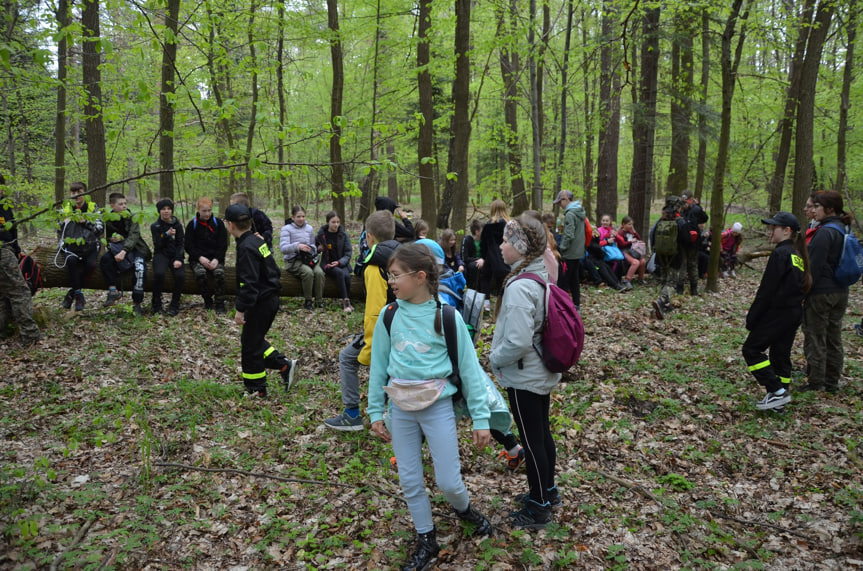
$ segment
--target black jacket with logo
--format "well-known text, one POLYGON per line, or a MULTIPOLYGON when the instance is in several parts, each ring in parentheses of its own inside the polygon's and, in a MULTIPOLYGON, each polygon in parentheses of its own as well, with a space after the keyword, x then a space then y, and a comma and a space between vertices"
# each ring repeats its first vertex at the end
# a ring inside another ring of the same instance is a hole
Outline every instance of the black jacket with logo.
POLYGON ((802 304, 804 297, 802 282, 804 268, 802 259, 795 248, 792 240, 786 240, 778 244, 770 256, 755 297, 746 317, 746 330, 751 330, 772 311, 779 310, 783 311, 802 310, 802 304))
POLYGON ((264 240, 251 231, 248 231, 237 239, 237 259, 236 266, 237 290, 235 305, 237 311, 244 312, 261 301, 278 294, 281 290, 280 277, 280 271, 269 247, 264 240))
POLYGON ((182 262, 185 256, 184 245, 184 233, 183 226, 175 216, 172 216, 170 222, 165 222, 160 218, 151 225, 151 231, 155 252, 172 259, 182 262), (166 233, 171 227, 177 231, 173 237, 166 233))

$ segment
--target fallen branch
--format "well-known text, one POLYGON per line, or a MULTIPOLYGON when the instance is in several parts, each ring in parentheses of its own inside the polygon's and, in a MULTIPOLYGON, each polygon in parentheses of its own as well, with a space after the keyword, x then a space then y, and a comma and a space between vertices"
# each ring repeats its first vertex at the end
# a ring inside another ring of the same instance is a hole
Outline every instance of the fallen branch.
POLYGON ((817 543, 817 541, 810 536, 796 531, 773 524, 755 521, 743 520, 717 512, 712 511, 708 511, 712 516, 749 526, 756 526, 772 528, 778 531, 791 534, 806 540, 812 543, 817 543))
POLYGON ((53 558, 50 567, 50 571, 56 571, 60 563, 67 553, 76 547, 81 541, 95 521, 95 518, 89 520, 83 524, 74 537, 71 543, 53 558))

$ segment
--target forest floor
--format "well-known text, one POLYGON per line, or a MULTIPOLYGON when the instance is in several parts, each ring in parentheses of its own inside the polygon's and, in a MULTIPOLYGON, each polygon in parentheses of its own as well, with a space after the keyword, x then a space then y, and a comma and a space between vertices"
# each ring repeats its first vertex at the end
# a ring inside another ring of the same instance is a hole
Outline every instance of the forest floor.
MULTIPOLYGON (((335 304, 312 313, 300 309, 301 300, 286 298, 269 337, 275 346, 300 359, 300 373, 288 395, 273 374, 269 401, 243 399, 239 371, 239 330, 229 317, 206 312, 198 297, 186 296, 179 318, 134 317, 127 295, 119 306, 101 309, 104 292, 87 291, 88 308, 70 319, 60 307, 63 290, 45 290, 34 299, 46 333, 40 345, 24 352, 15 341, 0 342, 4 360, 0 378, 0 569, 396 569, 411 548, 414 532, 390 461, 391 449, 368 432, 338 433, 322 427, 322 420, 341 412, 337 356, 346 335, 361 330, 361 311, 346 316, 335 304)), ((478 452, 469 442, 470 425, 462 422, 462 471, 474 505, 489 515, 497 531, 492 539, 467 538, 428 474, 441 550, 437 569, 672 569, 687 568, 844 569, 863 568, 863 342, 852 330, 863 310, 863 286, 854 285, 844 327, 845 373, 839 394, 796 393, 783 414, 756 412, 753 402, 764 394, 748 374, 739 350, 745 337, 744 318, 766 261, 762 257, 736 279, 720 280, 718 293, 675 298, 678 309, 658 322, 648 307, 658 291, 653 283, 625 294, 585 286, 582 309, 588 338, 581 363, 566 375, 552 399, 552 425, 558 448, 558 481, 564 504, 547 530, 536 532, 513 531, 507 522, 514 495, 526 490, 525 472, 507 473, 491 447, 478 452)), ((801 333, 795 343, 793 388, 804 385, 801 333)), ((478 348, 485 366, 493 325, 487 321, 478 348)))

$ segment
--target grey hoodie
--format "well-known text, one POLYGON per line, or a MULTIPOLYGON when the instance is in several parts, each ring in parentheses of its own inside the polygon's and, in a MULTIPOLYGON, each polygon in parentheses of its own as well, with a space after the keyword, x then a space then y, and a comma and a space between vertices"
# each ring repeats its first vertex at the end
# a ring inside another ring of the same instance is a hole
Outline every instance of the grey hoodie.
POLYGON ((585 251, 585 224, 586 212, 579 201, 573 201, 567 207, 564 213, 564 224, 563 233, 559 249, 561 256, 564 260, 579 260, 584 257, 585 251))
MULTIPOLYGON (((499 313, 489 356, 490 365, 501 387, 525 390, 539 394, 548 394, 560 380, 561 374, 551 372, 545 367, 537 350, 541 350, 542 338, 542 326, 544 318, 545 290, 540 284, 528 279, 509 281, 499 302, 503 304, 499 313)), ((543 259, 540 257, 533 260, 523 268, 519 267, 519 273, 530 272, 549 280, 543 259)))

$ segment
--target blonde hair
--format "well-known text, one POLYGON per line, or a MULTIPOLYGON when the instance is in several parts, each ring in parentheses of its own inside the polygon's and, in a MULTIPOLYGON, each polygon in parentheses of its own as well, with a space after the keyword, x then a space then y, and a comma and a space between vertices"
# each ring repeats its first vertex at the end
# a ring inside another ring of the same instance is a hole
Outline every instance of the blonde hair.
POLYGON ((508 221, 510 220, 507 209, 506 205, 503 200, 497 199, 491 203, 490 208, 490 219, 495 220, 502 219, 508 221))
POLYGON ((393 215, 387 210, 381 210, 370 214, 366 220, 366 233, 374 237, 375 242, 382 242, 393 239, 395 234, 395 223, 393 215))

